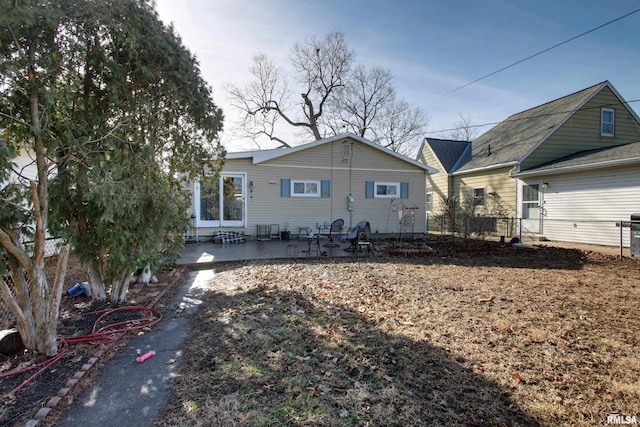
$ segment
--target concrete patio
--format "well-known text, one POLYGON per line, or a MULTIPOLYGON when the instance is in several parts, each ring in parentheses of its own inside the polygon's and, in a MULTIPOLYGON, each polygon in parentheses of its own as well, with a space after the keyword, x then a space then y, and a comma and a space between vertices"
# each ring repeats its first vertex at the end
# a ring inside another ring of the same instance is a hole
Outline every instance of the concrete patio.
POLYGON ((302 259, 318 257, 361 257, 372 256, 367 250, 355 253, 345 250, 349 248, 349 244, 340 242, 337 247, 324 246, 329 242, 326 238, 321 238, 318 246, 315 241, 310 242, 305 238, 298 240, 294 239, 286 241, 280 240, 270 240, 262 241, 250 239, 242 243, 214 243, 210 240, 189 244, 181 251, 176 263, 191 269, 204 269, 211 268, 215 263, 243 260, 272 259, 302 259))
MULTIPOLYGON (((265 259, 295 259, 349 257, 365 257, 374 255, 366 250, 354 253, 345 249, 349 249, 349 244, 340 242, 338 247, 331 247, 325 246, 328 241, 326 237, 320 239, 320 245, 309 245, 309 241, 305 238, 286 241, 280 240, 271 240, 261 241, 251 237, 245 243, 214 243, 209 239, 196 243, 189 244, 181 251, 176 263, 194 270, 199 270, 211 268, 217 263, 235 261, 265 259)), ((621 251, 619 247, 614 247, 582 244, 562 242, 538 241, 528 238, 523 241, 538 247, 551 246, 597 252, 612 256, 630 256, 628 247, 621 251)))

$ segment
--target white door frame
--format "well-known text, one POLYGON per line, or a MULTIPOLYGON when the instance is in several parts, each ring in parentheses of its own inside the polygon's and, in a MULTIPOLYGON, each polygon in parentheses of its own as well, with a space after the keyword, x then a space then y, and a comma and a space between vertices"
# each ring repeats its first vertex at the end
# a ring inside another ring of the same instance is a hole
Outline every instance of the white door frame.
POLYGON ((195 180, 193 198, 194 213, 196 217, 195 226, 200 228, 207 227, 217 228, 226 227, 246 227, 247 221, 247 177, 245 172, 221 172, 218 181, 219 194, 224 194, 223 183, 225 178, 240 178, 242 181, 239 189, 241 193, 235 195, 235 199, 241 203, 240 209, 241 219, 236 220, 232 219, 224 219, 225 205, 225 197, 219 197, 219 213, 223 213, 222 217, 214 220, 202 219, 201 212, 200 198, 201 194, 201 184, 199 180, 195 180))
POLYGON ((542 182, 530 183, 525 183, 523 182, 520 189, 521 191, 520 210, 521 215, 521 233, 538 234, 542 233, 543 207, 543 201, 542 182), (524 206, 525 202, 524 191, 524 187, 532 187, 537 185, 538 207, 529 209, 533 215, 528 215, 526 219, 524 206))

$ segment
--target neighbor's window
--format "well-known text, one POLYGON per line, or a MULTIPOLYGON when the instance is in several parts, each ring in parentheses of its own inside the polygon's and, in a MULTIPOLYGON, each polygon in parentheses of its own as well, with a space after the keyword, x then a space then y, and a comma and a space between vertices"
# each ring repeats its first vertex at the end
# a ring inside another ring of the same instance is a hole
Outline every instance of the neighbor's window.
POLYGON ((601 136, 614 136, 615 118, 615 109, 603 108, 601 110, 601 136))
POLYGON ((393 183, 375 182, 375 198, 396 198, 400 196, 400 183, 393 183))
POLYGON ((433 210, 433 193, 429 192, 430 193, 425 193, 425 211, 428 212, 432 212, 433 210))
POLYGON ((320 197, 320 181, 301 181, 291 180, 291 197, 320 197))
POLYGON ((473 206, 476 207, 484 207, 485 205, 486 194, 486 190, 485 186, 480 188, 474 188, 473 191, 473 206))

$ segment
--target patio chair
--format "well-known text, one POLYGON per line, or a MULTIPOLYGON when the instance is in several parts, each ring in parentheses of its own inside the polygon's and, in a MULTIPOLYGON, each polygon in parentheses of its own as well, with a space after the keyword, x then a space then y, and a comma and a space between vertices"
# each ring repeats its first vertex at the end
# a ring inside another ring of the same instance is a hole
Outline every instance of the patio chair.
POLYGON ((280 233, 279 224, 271 224, 269 228, 269 238, 272 239, 280 239, 280 233))
POLYGON ((353 252, 365 250, 363 249, 366 248, 370 254, 373 250, 372 244, 370 236, 371 236, 370 225, 368 221, 365 220, 360 222, 347 233, 346 239, 350 246, 344 250, 353 252))
POLYGON ((339 247, 339 246, 334 239, 339 236, 343 228, 344 224, 344 219, 337 219, 331 223, 329 229, 329 233, 325 235, 329 241, 322 246, 329 247, 339 247))

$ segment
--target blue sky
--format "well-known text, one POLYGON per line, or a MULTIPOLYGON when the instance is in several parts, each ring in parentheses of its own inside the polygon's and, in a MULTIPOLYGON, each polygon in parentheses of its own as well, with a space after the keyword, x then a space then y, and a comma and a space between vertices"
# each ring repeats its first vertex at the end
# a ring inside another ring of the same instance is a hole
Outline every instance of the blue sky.
MULTIPOLYGON (((640 100, 640 12, 446 96, 452 90, 536 53, 640 8, 640 0, 449 0, 445 1, 315 0, 157 0, 157 9, 163 21, 172 23, 185 44, 199 59, 203 76, 213 88, 214 99, 226 114, 225 129, 229 128, 236 115, 231 109, 223 87, 228 82, 242 87, 250 78, 248 71, 253 55, 263 53, 285 67, 293 44, 311 37, 323 38, 327 33, 337 30, 343 32, 349 47, 357 53, 356 62, 371 66, 382 66, 392 72, 399 97, 413 106, 420 106, 430 118, 429 136, 441 136, 437 131, 451 128, 461 113, 470 117, 473 124, 496 123, 510 115, 582 89, 605 80, 610 80, 627 101, 640 100)), ((229 150, 255 149, 254 145, 233 139, 226 131, 221 139, 229 150)), ((640 112, 640 101, 630 103, 636 112, 640 112)), ((486 132, 490 126, 480 128, 480 133, 486 132)))

